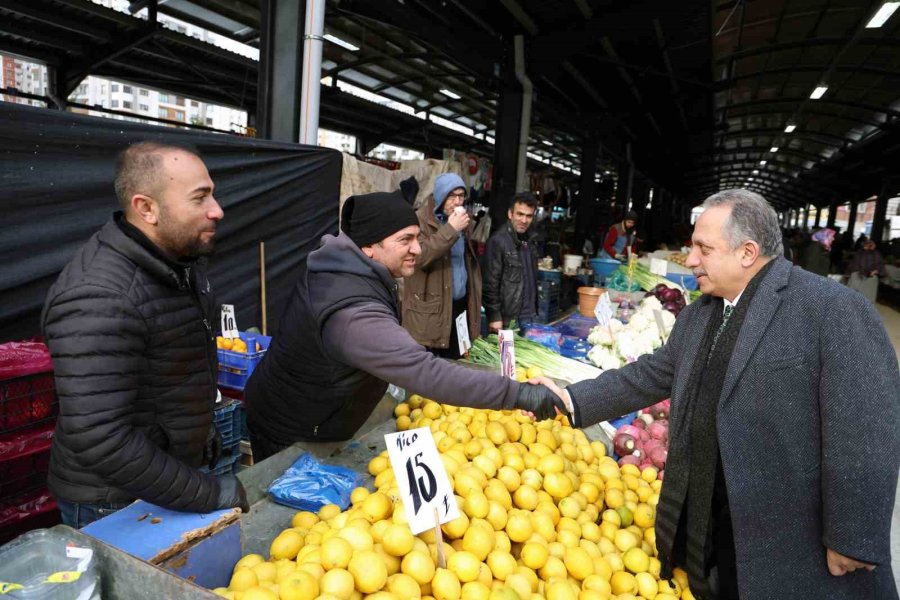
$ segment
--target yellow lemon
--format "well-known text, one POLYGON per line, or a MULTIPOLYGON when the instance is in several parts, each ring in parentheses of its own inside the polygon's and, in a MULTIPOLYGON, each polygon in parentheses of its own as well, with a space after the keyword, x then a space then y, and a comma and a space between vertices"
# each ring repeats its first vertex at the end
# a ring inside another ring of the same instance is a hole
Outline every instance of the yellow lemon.
POLYGON ((320 594, 333 596, 342 600, 349 600, 354 590, 355 583, 352 574, 348 571, 344 569, 334 569, 326 572, 319 581, 320 594))
POLYGON ((442 529, 443 532, 450 540, 461 539, 469 527, 470 521, 467 515, 463 512, 455 519, 443 524, 442 529))
POLYGON ((386 589, 400 598, 421 598, 421 589, 417 581, 410 576, 402 573, 398 573, 389 576, 386 585, 386 589))
POLYGON ((633 573, 638 573, 648 571, 650 564, 650 557, 640 547, 632 547, 626 551, 622 557, 623 563, 627 569, 633 573))
POLYGON ((549 473, 562 473, 565 468, 565 461, 563 457, 557 454, 548 454, 539 459, 537 469, 541 474, 545 476, 549 473))
POLYGON ((278 595, 268 589, 260 587, 256 587, 248 590, 244 591, 241 600, 279 600, 278 595))
POLYGON ((611 587, 607 578, 605 578, 601 575, 595 574, 587 577, 582 584, 582 588, 586 590, 594 590, 604 595, 604 597, 611 595, 611 587))
POLYGON ((543 483, 543 489, 555 499, 563 499, 573 493, 573 485, 571 480, 564 473, 558 472, 550 472, 545 475, 543 483))
POLYGON ((554 556, 550 556, 544 566, 539 571, 540 578, 547 582, 548 582, 553 578, 558 578, 567 579, 568 573, 565 564, 562 560, 554 556))
POLYGON ((304 538, 299 533, 292 529, 287 529, 278 535, 273 541, 270 547, 270 555, 273 560, 286 559, 294 560, 303 544, 304 538))
POLYGON ((471 553, 478 558, 479 561, 484 561, 495 545, 495 536, 493 528, 485 521, 478 520, 485 525, 477 525, 474 521, 463 537, 463 549, 471 553))
POLYGON ((280 600, 314 600, 319 594, 319 585, 318 580, 308 573, 301 571, 295 571, 283 579, 279 581, 279 592, 280 600))
POLYGON ((389 497, 385 494, 381 492, 375 492, 366 497, 362 503, 362 510, 368 520, 373 523, 391 516, 393 509, 393 505, 389 497))
POLYGON ((472 490, 466 498, 463 504, 463 511, 471 518, 485 518, 488 514, 490 506, 490 502, 485 494, 480 490, 472 490))
POLYGON ((336 568, 346 568, 348 565, 353 553, 353 548, 348 541, 341 537, 336 536, 327 540, 321 545, 320 550, 321 564, 327 571, 336 568))
POLYGON ((447 561, 447 568, 451 571, 456 574, 460 582, 465 583, 475 581, 478 577, 480 570, 480 559, 470 552, 464 550, 453 553, 447 561))
POLYGON ((465 583, 461 589, 461 600, 489 600, 491 593, 491 589, 485 584, 478 581, 465 583))
POLYGON ((250 568, 245 566, 243 567, 236 568, 230 580, 229 587, 232 591, 241 592, 258 586, 259 582, 256 573, 250 568))
POLYGON ((435 572, 435 566, 434 562, 428 554, 417 550, 413 550, 404 557, 401 563, 401 572, 410 576, 422 585, 430 582, 434 576, 435 572))
POLYGON ((574 578, 580 581, 583 580, 594 572, 593 560, 586 550, 580 547, 567 548, 564 563, 569 574, 574 578))
POLYGON ((347 541, 354 551, 365 551, 372 550, 374 544, 374 540, 371 534, 367 531, 362 530, 356 527, 345 527, 338 532, 337 536, 347 541))
POLYGON ((248 554, 243 557, 236 563, 234 567, 234 572, 238 569, 243 567, 250 568, 265 561, 262 555, 256 554, 248 554))
POLYGON ((527 513, 519 511, 509 516, 506 525, 505 530, 511 541, 516 542, 523 542, 530 538, 533 530, 530 518, 527 513))
POLYGON ((578 593, 573 585, 567 580, 563 578, 559 578, 549 582, 545 587, 545 595, 547 600, 574 600, 578 597, 578 593))
POLYGON ((653 600, 658 595, 658 585, 656 579, 650 574, 646 572, 642 572, 635 575, 635 579, 637 584, 639 594, 643 597, 649 600, 653 600))
POLYGON ((386 566, 378 554, 373 551, 362 551, 353 555, 350 561, 347 569, 353 577, 357 590, 365 594, 373 593, 381 589, 385 585, 388 575, 386 566))
POLYGON ((307 529, 307 530, 313 527, 319 520, 318 516, 314 513, 307 511, 299 511, 293 516, 291 523, 292 527, 307 529))
POLYGON ((529 542, 524 544, 521 550, 520 559, 524 565, 534 570, 542 568, 546 563, 550 556, 549 549, 545 545, 535 542, 529 542))
POLYGON ((505 581, 507 577, 515 571, 517 565, 516 560, 509 552, 500 550, 494 550, 488 554, 486 562, 494 578, 501 581, 505 581))
POLYGON ((623 553, 639 544, 639 540, 631 531, 624 529, 620 529, 615 532, 615 537, 613 541, 616 547, 623 553))
POLYGON ((461 585, 457 575, 448 569, 438 568, 435 573, 431 582, 432 592, 435 600, 459 600, 461 593, 461 585))
POLYGON ((317 514, 320 520, 326 521, 340 514, 341 510, 340 506, 333 504, 326 504, 320 508, 317 514))
POLYGON ((404 556, 412 550, 414 542, 414 538, 408 526, 395 524, 387 527, 382 536, 382 544, 386 552, 390 555, 400 557, 404 556))
POLYGON ((642 528, 652 528, 655 521, 655 509, 649 505, 644 503, 642 503, 637 506, 637 510, 633 513, 633 520, 635 524, 642 528))
POLYGON ((256 575, 260 585, 274 583, 277 577, 277 568, 275 564, 271 562, 263 562, 253 567, 252 569, 256 575))
POLYGON ((617 595, 626 594, 634 594, 638 591, 636 579, 632 574, 624 571, 620 571, 612 574, 610 581, 612 592, 617 595))

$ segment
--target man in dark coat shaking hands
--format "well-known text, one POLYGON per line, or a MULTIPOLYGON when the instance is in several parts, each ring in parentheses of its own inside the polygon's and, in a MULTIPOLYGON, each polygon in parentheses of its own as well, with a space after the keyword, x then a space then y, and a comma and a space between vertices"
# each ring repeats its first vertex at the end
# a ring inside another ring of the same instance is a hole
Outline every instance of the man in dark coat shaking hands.
POLYGON ((900 462, 900 375, 896 356, 878 314, 860 293, 794 266, 782 257, 782 243, 776 214, 762 196, 745 190, 728 190, 707 198, 695 228, 688 263, 705 295, 682 311, 665 346, 624 367, 558 391, 577 426, 586 426, 671 398, 669 455, 656 517, 656 543, 664 575, 677 566, 686 568, 694 598, 719 600, 824 599, 834 600, 897 599, 897 593, 891 570, 889 537, 900 462))

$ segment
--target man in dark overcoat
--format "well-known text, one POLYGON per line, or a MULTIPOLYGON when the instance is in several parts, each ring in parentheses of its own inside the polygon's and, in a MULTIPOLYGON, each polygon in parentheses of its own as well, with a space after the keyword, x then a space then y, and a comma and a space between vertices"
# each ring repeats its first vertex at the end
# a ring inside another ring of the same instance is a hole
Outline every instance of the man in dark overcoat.
POLYGON ((745 190, 728 190, 707 198, 695 228, 688 264, 705 294, 682 312, 667 343, 653 354, 559 392, 577 426, 586 426, 671 398, 669 453, 656 516, 656 544, 664 575, 678 565, 688 572, 692 594, 699 599, 770 600, 774 599, 889 600, 898 598, 890 563, 890 529, 900 463, 900 377, 896 355, 876 310, 862 295, 831 280, 810 273, 785 261, 776 214, 762 196, 745 190))

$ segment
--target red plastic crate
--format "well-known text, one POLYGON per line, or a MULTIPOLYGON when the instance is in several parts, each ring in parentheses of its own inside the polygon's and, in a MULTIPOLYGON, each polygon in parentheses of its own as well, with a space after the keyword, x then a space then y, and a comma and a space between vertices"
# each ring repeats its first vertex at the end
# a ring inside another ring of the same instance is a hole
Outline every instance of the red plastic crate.
POLYGON ((5 503, 0 503, 0 544, 3 544, 30 530, 38 528, 47 528, 60 523, 61 520, 56 501, 46 488, 42 488, 18 496, 5 503))
POLYGON ((23 493, 44 487, 49 465, 50 449, 54 426, 50 424, 41 426, 35 429, 15 434, 0 436, 0 505, 23 493))
POLYGON ((52 373, 42 373, 0 381, 0 434, 12 433, 37 424, 54 420, 58 413, 58 403, 55 392, 54 378, 52 373))

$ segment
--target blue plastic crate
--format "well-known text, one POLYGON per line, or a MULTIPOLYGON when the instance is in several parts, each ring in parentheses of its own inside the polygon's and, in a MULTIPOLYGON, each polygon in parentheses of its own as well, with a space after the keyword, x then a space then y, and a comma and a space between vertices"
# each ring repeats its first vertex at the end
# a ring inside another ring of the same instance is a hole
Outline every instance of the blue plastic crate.
POLYGON ((239 400, 232 400, 226 402, 214 411, 214 424, 222 437, 224 446, 229 446, 240 441, 241 437, 240 418, 239 414, 243 409, 239 400))
POLYGON ((241 457, 239 441, 237 443, 223 448, 222 455, 213 469, 209 469, 207 465, 203 465, 199 467, 199 471, 215 475, 230 474, 234 472, 235 468, 241 457))
POLYGON ((259 334, 251 334, 244 332, 240 332, 240 338, 247 342, 248 348, 248 353, 240 353, 222 349, 218 349, 218 385, 232 389, 243 390, 249 378, 256 366, 262 359, 271 342, 272 337, 259 334), (255 350, 257 341, 262 349, 258 352, 249 350, 255 350))
POLYGON ((240 411, 238 411, 238 417, 240 421, 240 435, 242 440, 249 440, 249 433, 247 423, 247 417, 246 410, 242 407, 240 411))
POLYGON ((561 282, 562 278, 562 271, 558 270, 551 270, 553 271, 543 270, 539 269, 537 273, 537 281, 546 281, 561 282))

